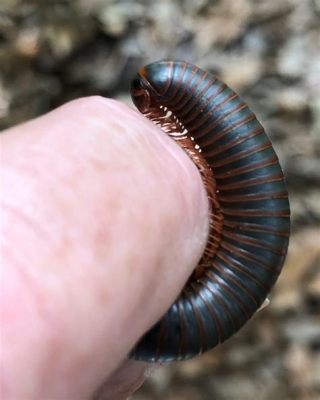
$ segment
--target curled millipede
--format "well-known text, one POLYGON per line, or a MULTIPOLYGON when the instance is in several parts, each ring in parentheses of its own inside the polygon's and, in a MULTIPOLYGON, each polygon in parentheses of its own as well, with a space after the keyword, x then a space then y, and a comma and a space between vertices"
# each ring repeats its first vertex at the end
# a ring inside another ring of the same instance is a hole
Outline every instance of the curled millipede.
POLYGON ((145 334, 132 351, 131 355, 134 359, 149 361, 168 361, 188 359, 209 350, 224 341, 241 328, 261 306, 281 272, 287 251, 290 228, 290 213, 287 190, 278 158, 266 133, 254 114, 237 94, 215 76, 191 64, 180 61, 160 61, 142 67, 132 83, 131 92, 134 105, 148 118, 157 124, 181 146, 191 158, 198 168, 207 191, 210 207, 210 229, 206 248, 200 261, 178 298, 160 321, 145 334))

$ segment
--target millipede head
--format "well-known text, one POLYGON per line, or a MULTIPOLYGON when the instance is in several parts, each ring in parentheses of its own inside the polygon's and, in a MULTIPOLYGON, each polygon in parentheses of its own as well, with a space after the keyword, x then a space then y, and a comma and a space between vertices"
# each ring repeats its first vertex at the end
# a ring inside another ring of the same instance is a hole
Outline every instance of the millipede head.
POLYGON ((172 79, 172 62, 168 61, 162 61, 153 63, 141 68, 136 76, 133 80, 131 86, 131 96, 134 103, 138 110, 144 114, 148 113, 152 109, 159 106, 164 99, 164 96, 172 79))

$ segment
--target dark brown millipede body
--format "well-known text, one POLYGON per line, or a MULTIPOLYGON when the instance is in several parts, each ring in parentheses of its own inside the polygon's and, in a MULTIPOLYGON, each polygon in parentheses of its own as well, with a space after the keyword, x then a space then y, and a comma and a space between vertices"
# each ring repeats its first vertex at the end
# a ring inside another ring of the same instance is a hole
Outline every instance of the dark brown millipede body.
POLYGON ((144 335, 131 353, 132 358, 148 361, 167 361, 187 359, 200 354, 218 345, 240 329, 261 306, 279 275, 287 252, 290 226, 290 213, 287 190, 277 156, 267 135, 254 114, 236 93, 213 75, 185 62, 173 61, 160 61, 143 67, 133 81, 131 91, 133 101, 139 110, 178 142, 198 167, 207 191, 210 205, 210 229, 207 245, 201 260, 176 301, 161 320, 144 335))

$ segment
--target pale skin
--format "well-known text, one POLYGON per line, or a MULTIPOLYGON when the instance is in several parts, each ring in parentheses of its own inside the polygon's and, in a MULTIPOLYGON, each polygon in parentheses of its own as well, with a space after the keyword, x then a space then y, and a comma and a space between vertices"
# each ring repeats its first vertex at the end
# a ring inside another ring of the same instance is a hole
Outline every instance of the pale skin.
POLYGON ((1 400, 49 399, 125 399, 142 384, 148 364, 127 360, 127 354, 142 334, 157 321, 175 299, 201 256, 206 242, 208 227, 208 207, 206 195, 197 169, 180 148, 157 127, 130 108, 118 102, 97 97, 73 101, 44 116, 11 129, 1 135, 1 238, 1 372, 1 400))

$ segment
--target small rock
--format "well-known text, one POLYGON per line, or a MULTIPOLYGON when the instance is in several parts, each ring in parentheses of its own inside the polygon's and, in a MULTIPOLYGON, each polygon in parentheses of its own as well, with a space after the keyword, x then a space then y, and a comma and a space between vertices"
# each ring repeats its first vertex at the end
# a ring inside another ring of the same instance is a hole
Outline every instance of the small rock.
POLYGON ((307 393, 310 386, 312 364, 310 355, 305 346, 300 344, 294 344, 290 346, 284 359, 286 369, 290 379, 293 383, 293 389, 302 395, 307 393))
POLYGON ((307 287, 307 291, 309 295, 320 298, 320 260, 316 260, 318 272, 312 279, 308 284, 307 287))
POLYGON ((8 91, 4 88, 3 84, 0 79, 0 120, 6 117, 8 113, 10 105, 10 96, 8 91))
POLYGON ((291 114, 297 118, 298 118, 308 110, 308 101, 307 94, 303 88, 293 87, 295 88, 290 88, 278 92, 275 98, 275 105, 279 107, 279 112, 291 114))
POLYGON ((246 55, 242 56, 235 55, 237 56, 229 57, 225 61, 223 65, 221 77, 231 87, 236 91, 242 91, 244 88, 253 84, 259 79, 262 71, 262 60, 258 57, 250 57, 246 55))
POLYGON ((34 58, 39 51, 39 47, 40 33, 38 28, 28 28, 26 29, 20 30, 18 35, 15 41, 15 45, 17 52, 26 57, 33 58, 34 58))
POLYGON ((285 76, 293 78, 300 78, 304 75, 304 71, 308 68, 310 58, 309 49, 309 44, 307 38, 303 36, 299 36, 295 37, 288 38, 287 44, 283 47, 279 53, 278 60, 278 69, 279 73, 285 76))
POLYGON ((119 37, 123 35, 127 30, 129 26, 129 21, 140 20, 144 18, 143 8, 140 4, 132 2, 113 2, 115 3, 102 5, 96 12, 96 16, 102 25, 102 30, 106 33, 113 36, 119 37))
POLYGON ((319 393, 320 391, 320 357, 318 353, 316 353, 313 358, 313 361, 312 366, 310 369, 310 384, 314 391, 319 393))
POLYGON ((290 321, 286 321, 286 323, 283 327, 283 331, 284 335, 289 343, 294 343, 301 346, 306 346, 320 338, 320 321, 313 318, 309 318, 305 317, 303 318, 299 317, 291 319, 290 321))

